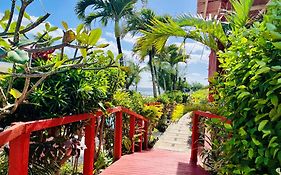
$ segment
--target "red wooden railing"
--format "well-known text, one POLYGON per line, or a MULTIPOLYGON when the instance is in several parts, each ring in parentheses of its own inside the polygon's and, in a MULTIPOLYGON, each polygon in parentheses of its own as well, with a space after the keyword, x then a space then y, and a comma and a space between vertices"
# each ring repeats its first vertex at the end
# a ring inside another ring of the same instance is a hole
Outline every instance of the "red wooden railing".
MULTIPOLYGON (((94 113, 81 114, 59 118, 43 120, 21 123, 16 123, 8 129, 0 133, 0 147, 9 142, 10 149, 9 154, 9 170, 8 168, 9 175, 27 175, 28 173, 29 150, 30 142, 30 135, 32 132, 45 129, 63 125, 80 121, 87 120, 88 122, 85 128, 85 144, 87 148, 84 153, 84 157, 83 172, 84 175, 92 175, 94 167, 95 139, 95 131, 96 119, 103 116, 103 111, 99 111, 94 113)), ((144 132, 141 138, 144 140, 144 149, 148 149, 148 130, 149 120, 146 118, 126 108, 120 107, 112 108, 107 110, 107 113, 116 114, 115 124, 114 143, 114 160, 120 159, 122 154, 122 114, 125 113, 130 116, 130 127, 129 136, 132 142, 132 152, 134 152, 134 143, 135 125, 136 121, 144 128, 144 132)), ((142 144, 140 144, 140 152, 142 148, 142 144)))
POLYGON ((224 117, 210 113, 206 112, 199 111, 195 111, 193 112, 192 127, 192 139, 191 152, 190 163, 194 165, 197 165, 198 158, 198 149, 199 131, 199 117, 205 117, 210 119, 215 118, 219 119, 223 122, 230 124, 231 122, 231 121, 224 117))

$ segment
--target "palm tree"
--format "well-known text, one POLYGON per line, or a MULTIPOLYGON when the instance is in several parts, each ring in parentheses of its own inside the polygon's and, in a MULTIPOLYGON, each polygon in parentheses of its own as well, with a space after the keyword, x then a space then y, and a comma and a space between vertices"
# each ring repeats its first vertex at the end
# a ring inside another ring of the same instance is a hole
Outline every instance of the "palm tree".
POLYGON ((223 50, 229 43, 227 36, 228 32, 233 31, 242 27, 246 25, 249 18, 248 18, 252 4, 253 4, 253 0, 245 0, 243 1, 231 0, 231 2, 234 12, 230 14, 226 15, 227 22, 222 22, 217 18, 209 19, 205 19, 201 16, 182 15, 175 19, 170 18, 165 21, 161 21, 157 19, 153 19, 151 26, 147 26, 151 29, 148 31, 142 30, 143 37, 139 38, 138 43, 141 44, 141 49, 149 48, 152 43, 155 47, 157 52, 161 52, 165 45, 169 37, 180 37, 184 39, 184 42, 188 38, 193 39, 204 44, 209 47, 214 51, 223 50))
POLYGON ((177 90, 176 86, 179 79, 179 75, 178 64, 181 62, 185 62, 188 57, 189 56, 184 55, 182 51, 177 45, 173 44, 164 48, 161 53, 155 55, 159 63, 155 65, 157 65, 159 74, 161 74, 161 78, 160 76, 156 77, 158 78, 159 85, 165 90, 177 90))
MULTIPOLYGON (((106 26, 110 20, 114 22, 114 28, 115 36, 119 55, 120 54, 122 54, 121 39, 121 33, 122 35, 120 24, 121 20, 130 16, 133 14, 134 5, 136 4, 137 0, 80 0, 77 4, 75 8, 75 11, 79 18, 83 20, 86 25, 90 25, 94 20, 99 19, 101 20, 102 25, 106 26), (92 13, 86 14, 86 9, 90 8, 94 11, 90 12, 92 13)), ((120 60, 120 65, 124 66, 124 62, 123 55, 120 60)), ((144 0, 142 1, 145 2, 144 0)))
POLYGON ((141 78, 140 75, 140 73, 144 71, 145 68, 144 67, 142 68, 139 64, 135 63, 132 61, 128 61, 127 64, 128 62, 127 70, 127 74, 126 89, 129 89, 130 86, 134 84, 136 88, 136 92, 137 90, 137 86, 141 78))
MULTIPOLYGON (((128 19, 127 24, 127 28, 126 30, 130 32, 134 35, 141 32, 142 31, 147 31, 147 32, 151 31, 149 26, 153 24, 152 20, 156 18, 160 20, 160 21, 164 21, 164 18, 168 18, 166 17, 162 17, 156 16, 156 15, 152 10, 148 9, 143 9, 138 13, 136 13, 128 19)), ((144 49, 141 48, 139 43, 135 43, 134 51, 140 55, 143 60, 148 54, 149 59, 148 64, 152 78, 153 92, 154 97, 157 97, 157 85, 155 71, 155 67, 153 64, 153 59, 155 55, 155 50, 153 45, 148 45, 150 46, 144 49)))

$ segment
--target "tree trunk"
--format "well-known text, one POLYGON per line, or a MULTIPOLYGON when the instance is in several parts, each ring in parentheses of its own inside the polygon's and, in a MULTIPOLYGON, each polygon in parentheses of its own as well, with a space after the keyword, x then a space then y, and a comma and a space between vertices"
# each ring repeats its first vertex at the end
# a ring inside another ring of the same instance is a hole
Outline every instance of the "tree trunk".
MULTIPOLYGON (((119 24, 119 20, 115 20, 115 24, 114 29, 116 39, 118 51, 118 54, 122 54, 121 39, 121 33, 119 24)), ((123 56, 122 56, 119 61, 121 66, 124 66, 124 60, 123 56)))
POLYGON ((154 69, 156 80, 157 85, 158 95, 161 95, 161 92, 159 82, 159 78, 158 69, 157 71, 155 64, 154 67, 153 65, 154 69))
POLYGON ((156 85, 155 75, 154 68, 152 60, 154 56, 153 51, 149 51, 149 61, 148 63, 150 68, 152 79, 153 91, 153 95, 156 99, 157 96, 157 92, 156 85))
MULTIPOLYGON (((118 54, 122 54, 121 41, 120 37, 116 37, 117 46, 118 50, 118 54)), ((122 56, 119 61, 121 66, 124 66, 124 60, 123 56, 122 56)))

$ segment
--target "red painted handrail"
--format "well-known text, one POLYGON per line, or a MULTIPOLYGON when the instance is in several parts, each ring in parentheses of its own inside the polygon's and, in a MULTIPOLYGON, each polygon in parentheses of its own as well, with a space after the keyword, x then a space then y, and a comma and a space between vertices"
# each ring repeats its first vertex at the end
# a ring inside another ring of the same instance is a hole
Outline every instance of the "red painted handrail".
POLYGON ((210 119, 215 118, 219 119, 223 122, 230 124, 231 122, 231 121, 224 117, 210 113, 201 111, 193 111, 192 128, 192 139, 191 152, 190 163, 194 165, 197 165, 198 158, 197 160, 198 154, 198 148, 199 130, 199 117, 205 117, 210 119))
MULTIPOLYGON (((95 139, 95 135, 96 119, 104 114, 100 109, 95 114, 91 113, 82 114, 70 116, 67 116, 60 118, 41 120, 29 122, 21 122, 15 123, 8 129, 0 133, 0 147, 9 142, 10 149, 9 154, 9 175, 28 175, 29 144, 30 146, 30 135, 32 132, 49 128, 54 127, 85 120, 88 122, 85 128, 85 144, 87 148, 84 153, 84 160, 83 175, 92 175, 94 167, 95 139)), ((132 152, 134 152, 134 145, 135 123, 136 120, 139 120, 143 126, 145 131, 144 133, 144 149, 148 149, 148 130, 149 120, 146 118, 126 108, 121 107, 107 109, 107 113, 111 114, 116 113, 114 140, 114 160, 120 159, 122 154, 122 114, 126 113, 130 115, 130 138, 132 142, 132 152)))

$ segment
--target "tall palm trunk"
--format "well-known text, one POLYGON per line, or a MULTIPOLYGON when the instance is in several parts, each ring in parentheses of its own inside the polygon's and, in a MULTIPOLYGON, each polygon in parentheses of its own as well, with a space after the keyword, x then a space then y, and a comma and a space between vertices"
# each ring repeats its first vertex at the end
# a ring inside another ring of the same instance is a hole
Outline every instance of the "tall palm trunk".
MULTIPOLYGON (((121 38, 120 35, 121 37, 121 33, 119 24, 119 20, 115 20, 115 29, 114 27, 115 32, 116 42, 117 42, 118 54, 122 54, 121 38)), ((123 56, 122 56, 119 61, 121 66, 124 66, 124 60, 123 56)))
POLYGON ((154 69, 156 80, 157 85, 158 95, 161 95, 161 93, 159 81, 159 73, 158 75, 159 68, 157 71, 155 64, 154 67, 153 65, 154 69))
POLYGON ((156 99, 157 95, 156 82, 155 77, 155 73, 153 64, 152 60, 154 56, 153 51, 149 51, 149 61, 148 63, 150 68, 152 80, 153 90, 153 95, 156 99))
MULTIPOLYGON (((117 46, 118 50, 118 54, 122 54, 121 40, 121 38, 120 37, 116 37, 117 46)), ((123 56, 122 56, 119 61, 121 66, 124 66, 124 60, 123 56)))

